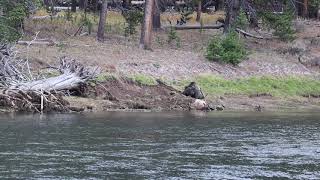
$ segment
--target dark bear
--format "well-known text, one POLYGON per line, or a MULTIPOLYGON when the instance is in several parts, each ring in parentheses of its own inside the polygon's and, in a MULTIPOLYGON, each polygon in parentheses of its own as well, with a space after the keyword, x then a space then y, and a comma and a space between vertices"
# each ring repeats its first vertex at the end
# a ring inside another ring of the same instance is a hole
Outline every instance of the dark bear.
POLYGON ((187 86, 186 85, 185 89, 182 94, 198 99, 204 99, 204 96, 199 86, 196 86, 198 85, 194 82, 192 82, 187 86))

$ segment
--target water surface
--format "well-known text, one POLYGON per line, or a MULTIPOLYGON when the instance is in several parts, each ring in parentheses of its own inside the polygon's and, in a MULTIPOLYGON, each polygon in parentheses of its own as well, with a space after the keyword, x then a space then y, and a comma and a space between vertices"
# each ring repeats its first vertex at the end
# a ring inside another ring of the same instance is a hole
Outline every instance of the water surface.
POLYGON ((77 114, 39 115, 1 115, 0 120, 0 179, 142 179, 281 179, 320 179, 320 113, 263 114, 229 113, 213 113, 208 115, 183 113, 105 113, 103 114, 77 114))

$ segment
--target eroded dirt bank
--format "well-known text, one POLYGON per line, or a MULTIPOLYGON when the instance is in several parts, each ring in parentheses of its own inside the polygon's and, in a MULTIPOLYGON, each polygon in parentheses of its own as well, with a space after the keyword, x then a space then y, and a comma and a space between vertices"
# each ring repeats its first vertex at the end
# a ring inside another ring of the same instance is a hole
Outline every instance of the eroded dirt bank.
MULTIPOLYGON (((72 96, 64 98, 69 101, 71 107, 75 107, 84 111, 166 111, 189 111, 191 103, 196 99, 182 95, 181 92, 167 85, 161 84, 149 86, 145 85, 140 85, 134 82, 126 80, 108 80, 108 81, 96 86, 86 87, 82 89, 78 97, 72 96)), ((320 98, 312 97, 305 97, 289 99, 287 98, 281 99, 267 95, 248 96, 242 95, 226 95, 206 98, 207 103, 217 107, 223 107, 225 111, 316 111, 320 110, 320 98)))

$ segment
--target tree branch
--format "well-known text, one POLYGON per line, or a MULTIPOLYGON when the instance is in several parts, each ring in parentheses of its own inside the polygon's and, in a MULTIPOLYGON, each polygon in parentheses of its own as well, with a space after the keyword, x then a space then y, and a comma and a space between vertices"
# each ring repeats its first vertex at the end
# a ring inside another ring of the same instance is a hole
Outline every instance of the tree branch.
POLYGON ((246 38, 246 36, 259 39, 265 39, 261 36, 257 36, 247 32, 241 29, 237 28, 236 29, 237 32, 243 34, 246 38))

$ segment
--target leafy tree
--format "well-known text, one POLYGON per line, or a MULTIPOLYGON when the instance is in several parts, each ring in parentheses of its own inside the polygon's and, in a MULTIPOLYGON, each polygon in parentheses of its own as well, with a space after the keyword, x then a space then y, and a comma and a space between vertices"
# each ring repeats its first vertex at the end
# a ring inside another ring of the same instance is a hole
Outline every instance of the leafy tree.
POLYGON ((0 12, 1 10, 0 17, 0 42, 3 43, 12 42, 17 40, 21 35, 21 29, 23 26, 23 22, 24 18, 27 14, 27 1, 17 0, 10 1, 8 0, 0 0, 0 12))

